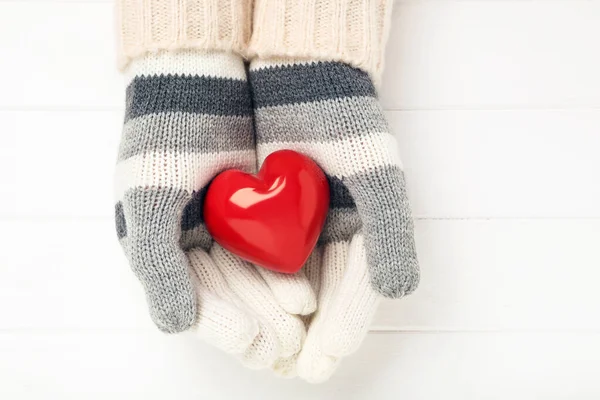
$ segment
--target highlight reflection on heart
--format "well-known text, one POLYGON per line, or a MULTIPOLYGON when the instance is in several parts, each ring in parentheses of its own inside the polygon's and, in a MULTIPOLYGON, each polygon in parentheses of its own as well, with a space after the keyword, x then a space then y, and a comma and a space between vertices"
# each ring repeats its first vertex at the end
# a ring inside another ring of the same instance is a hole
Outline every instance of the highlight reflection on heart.
POLYGON ((285 179, 280 183, 281 178, 279 176, 267 191, 267 193, 261 193, 255 188, 242 188, 235 192, 230 198, 231 202, 242 208, 248 208, 262 201, 267 200, 276 196, 285 188, 285 179))

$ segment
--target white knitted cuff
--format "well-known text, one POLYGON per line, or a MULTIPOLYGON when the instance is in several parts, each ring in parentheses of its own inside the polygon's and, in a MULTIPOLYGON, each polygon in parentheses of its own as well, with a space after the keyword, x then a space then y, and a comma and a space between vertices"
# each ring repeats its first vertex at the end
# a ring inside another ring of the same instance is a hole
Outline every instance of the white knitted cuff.
POLYGON ((192 48, 206 50, 219 50, 237 52, 243 54, 246 50, 251 31, 251 18, 252 0, 116 0, 118 39, 118 52, 119 66, 124 69, 131 60, 148 52, 169 49, 192 48))
POLYGON ((345 62, 368 72, 375 82, 379 81, 383 67, 383 54, 387 38, 390 17, 393 0, 255 0, 254 17, 254 27, 248 54, 262 58, 280 58, 284 57, 307 58, 345 62))

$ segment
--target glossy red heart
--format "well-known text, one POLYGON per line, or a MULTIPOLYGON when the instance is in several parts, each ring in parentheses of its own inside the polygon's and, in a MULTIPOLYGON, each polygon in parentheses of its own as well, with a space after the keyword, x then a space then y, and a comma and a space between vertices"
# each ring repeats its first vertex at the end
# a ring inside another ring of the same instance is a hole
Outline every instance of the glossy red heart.
POLYGON ((266 158, 260 170, 256 176, 237 170, 228 170, 218 175, 209 186, 204 203, 204 218, 208 231, 221 246, 244 259, 262 267, 284 273, 294 273, 300 270, 314 248, 324 224, 329 206, 329 187, 325 175, 315 162, 306 156, 291 150, 282 150, 273 153, 266 158))

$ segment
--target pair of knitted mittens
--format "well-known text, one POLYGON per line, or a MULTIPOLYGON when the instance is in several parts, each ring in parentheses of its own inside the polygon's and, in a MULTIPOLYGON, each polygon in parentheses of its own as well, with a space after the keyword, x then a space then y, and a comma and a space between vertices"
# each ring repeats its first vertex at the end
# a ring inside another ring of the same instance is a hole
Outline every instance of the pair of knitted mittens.
POLYGON ((151 1, 143 8, 140 1, 118 0, 122 18, 121 32, 127 75, 126 115, 116 174, 116 220, 118 236, 133 270, 145 290, 151 318, 160 329, 171 334, 191 330, 216 347, 239 358, 249 368, 272 368, 279 376, 298 376, 313 383, 328 379, 344 356, 354 353, 366 335, 372 318, 381 297, 399 298, 414 291, 419 279, 412 220, 398 150, 377 98, 373 77, 379 74, 385 19, 389 17, 390 1, 365 1, 364 6, 344 9, 345 0, 318 0, 305 5, 293 0, 261 0, 256 3, 254 39, 249 39, 247 0, 220 2, 215 0, 151 1), (270 153, 289 148, 311 157, 326 172, 331 192, 330 210, 319 243, 302 271, 294 275, 282 275, 247 263, 214 243, 203 223, 203 199, 210 181, 220 172, 233 168, 253 172, 270 153), (268 23, 268 19, 312 28, 311 38, 290 36, 290 31, 268 23), (240 54, 250 40, 254 42, 254 56, 248 68, 240 54), (316 33, 330 31, 345 29, 344 41, 324 39, 316 33), (295 51, 283 38, 305 44, 312 40, 316 50, 295 51), (282 18, 295 9, 297 18, 282 18), (335 24, 318 25, 342 16, 335 24))

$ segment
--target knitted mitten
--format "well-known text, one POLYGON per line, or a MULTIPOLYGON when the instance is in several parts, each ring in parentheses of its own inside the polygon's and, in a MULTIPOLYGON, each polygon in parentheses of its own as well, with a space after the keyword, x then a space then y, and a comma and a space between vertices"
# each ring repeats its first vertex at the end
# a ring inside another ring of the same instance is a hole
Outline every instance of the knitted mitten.
POLYGON ((367 332, 370 320, 381 296, 399 298, 413 291, 418 284, 419 273, 413 236, 413 224, 405 189, 404 179, 395 141, 390 132, 377 99, 373 82, 378 83, 383 67, 383 57, 393 0, 314 0, 305 2, 294 0, 255 0, 253 32, 248 51, 256 59, 251 66, 250 81, 254 95, 258 158, 261 162, 269 153, 282 148, 294 149, 310 156, 324 169, 329 178, 331 193, 330 213, 319 246, 312 255, 304 270, 318 295, 318 309, 312 320, 307 320, 309 331, 300 356, 277 361, 275 368, 279 374, 292 375, 296 372, 310 382, 323 381, 331 375, 340 358, 356 350, 367 332))
POLYGON ((145 289, 151 317, 159 328, 166 332, 180 332, 192 327, 205 339, 227 352, 237 354, 246 365, 257 368, 270 366, 278 358, 292 356, 299 352, 305 333, 302 321, 291 313, 311 313, 316 306, 313 292, 303 275, 276 277, 270 272, 256 269, 213 243, 203 223, 202 204, 207 185, 221 171, 232 168, 253 171, 256 167, 251 99, 243 60, 235 54, 215 51, 181 50, 151 53, 134 60, 128 68, 127 109, 116 174, 116 219, 118 236, 132 268, 145 289), (291 298, 290 293, 301 294, 291 298))
POLYGON ((259 60, 251 64, 250 80, 254 98, 258 158, 260 162, 272 152, 281 149, 292 149, 310 156, 323 168, 329 179, 331 194, 330 213, 320 240, 322 248, 317 250, 308 266, 314 289, 318 291, 318 309, 310 325, 308 336, 298 361, 298 374, 310 381, 319 381, 328 378, 340 357, 355 351, 365 335, 380 296, 399 298, 412 292, 418 284, 419 274, 413 234, 413 223, 405 188, 404 177, 394 138, 391 134, 376 96, 376 92, 368 73, 343 63, 293 59, 259 60))

